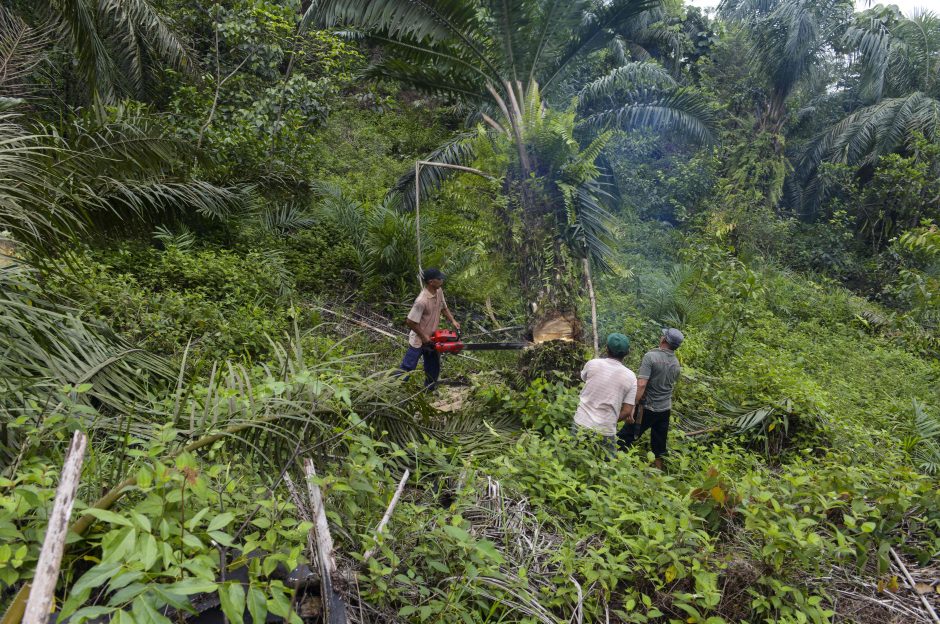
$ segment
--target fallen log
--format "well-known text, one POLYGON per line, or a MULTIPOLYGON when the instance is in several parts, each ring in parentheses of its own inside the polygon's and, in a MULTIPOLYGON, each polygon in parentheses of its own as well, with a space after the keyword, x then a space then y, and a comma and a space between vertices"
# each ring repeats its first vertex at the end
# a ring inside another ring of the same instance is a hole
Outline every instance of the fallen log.
POLYGON ((312 460, 308 458, 304 463, 311 509, 314 524, 317 561, 319 565, 321 597, 324 611, 324 623, 329 624, 346 624, 347 620, 345 602, 340 594, 336 590, 333 582, 338 577, 332 537, 329 530, 321 490, 314 482, 316 475, 315 468, 312 460))
POLYGON ((69 522, 81 475, 83 461, 87 445, 87 437, 82 431, 75 431, 65 459, 37 566, 22 620, 27 624, 46 624, 54 602, 54 596, 69 526, 69 522))

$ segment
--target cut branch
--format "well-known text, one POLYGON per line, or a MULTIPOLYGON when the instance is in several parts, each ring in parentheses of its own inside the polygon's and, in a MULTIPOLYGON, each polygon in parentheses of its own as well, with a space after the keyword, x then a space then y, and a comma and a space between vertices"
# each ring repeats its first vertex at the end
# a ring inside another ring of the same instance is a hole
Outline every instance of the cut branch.
MULTIPOLYGON (((376 530, 375 536, 376 542, 383 532, 399 500, 407 481, 410 476, 410 471, 406 469, 383 517, 380 522, 376 530)), ((363 563, 366 563, 376 553, 377 545, 369 549, 363 556, 363 563)))

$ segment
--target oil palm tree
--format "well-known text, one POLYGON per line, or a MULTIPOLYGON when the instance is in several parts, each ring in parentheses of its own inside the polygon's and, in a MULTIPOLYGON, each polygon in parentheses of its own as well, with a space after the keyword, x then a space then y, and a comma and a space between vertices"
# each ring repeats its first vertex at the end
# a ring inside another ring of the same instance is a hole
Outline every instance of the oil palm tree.
POLYGON ((16 108, 0 113, 0 225, 37 257, 52 255, 61 244, 78 236, 98 232, 154 225, 167 217, 192 211, 208 218, 218 218, 245 209, 252 201, 251 189, 240 187, 224 188, 190 178, 182 163, 191 156, 187 146, 169 134, 159 119, 137 105, 110 107, 104 120, 92 112, 56 127, 29 124, 16 108))
POLYGON ((74 56, 77 75, 88 99, 99 105, 113 103, 123 95, 143 96, 147 92, 153 70, 157 63, 179 69, 187 66, 186 49, 167 18, 161 14, 150 0, 36 0, 23 15, 11 16, 7 9, 1 9, 5 14, 0 21, 0 39, 14 27, 28 27, 34 37, 42 33, 49 47, 55 42, 66 47, 74 56))
POLYGON ((804 155, 801 169, 806 172, 806 203, 811 206, 817 205, 827 193, 816 174, 823 161, 842 163, 858 167, 875 164, 880 157, 902 148, 918 134, 932 141, 940 137, 940 17, 928 11, 905 18, 893 7, 877 7, 862 14, 846 35, 846 44, 857 53, 860 73, 859 97, 865 105, 845 117, 820 136, 804 155))
POLYGON ((762 100, 756 106, 756 125, 759 132, 781 133, 788 116, 787 103, 800 87, 812 82, 822 64, 823 58, 839 38, 853 12, 853 2, 848 0, 723 0, 719 6, 722 16, 744 27, 751 36, 751 60, 757 75, 765 81, 762 100))
MULTIPOLYGON (((391 78, 406 86, 455 102, 469 110, 472 124, 482 123, 490 140, 499 142, 512 152, 503 188, 520 218, 521 243, 508 245, 518 261, 518 276, 533 309, 569 307, 546 297, 557 288, 542 288, 547 282, 559 287, 566 269, 562 251, 590 256, 603 267, 602 220, 588 218, 589 213, 601 216, 598 162, 603 154, 595 142, 582 151, 593 158, 589 164, 577 155, 596 133, 612 128, 628 129, 643 126, 679 132, 698 140, 712 139, 710 110, 705 100, 676 84, 666 70, 652 62, 626 61, 598 81, 583 73, 601 50, 620 50, 612 57, 625 61, 625 52, 638 50, 638 26, 659 8, 659 0, 615 0, 603 3, 586 0, 327 0, 312 4, 304 19, 319 26, 353 28, 384 49, 384 56, 367 71, 372 78, 391 78), (581 95, 565 130, 551 108, 566 110, 577 95, 581 95), (576 186, 558 175, 580 167, 581 178, 576 186), (567 148, 547 154, 542 150, 558 148, 549 127, 567 148)), ((455 163, 473 161, 478 133, 471 132, 457 137, 428 156, 428 160, 455 163)), ((436 188, 450 172, 432 167, 421 170, 421 192, 436 188)), ((413 177, 407 176, 400 183, 406 209, 413 203, 413 177)))
POLYGON ((792 168, 786 154, 787 142, 786 124, 792 119, 789 106, 799 93, 821 93, 825 86, 821 80, 825 57, 831 54, 833 45, 838 42, 853 12, 853 3, 848 0, 724 0, 720 4, 720 15, 745 31, 749 44, 751 72, 758 87, 753 89, 753 127, 747 149, 737 150, 729 159, 729 177, 742 189, 759 191, 766 208, 775 209, 783 196, 788 174, 792 168))

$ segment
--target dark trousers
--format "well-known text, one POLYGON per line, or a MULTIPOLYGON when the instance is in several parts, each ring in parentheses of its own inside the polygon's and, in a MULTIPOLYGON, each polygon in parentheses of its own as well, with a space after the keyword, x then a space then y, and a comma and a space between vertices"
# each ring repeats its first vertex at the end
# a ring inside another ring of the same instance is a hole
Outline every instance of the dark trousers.
POLYGON ((633 445, 648 428, 651 433, 651 447, 654 454, 658 459, 666 454, 666 444, 671 410, 656 412, 644 410, 641 424, 627 424, 618 433, 618 442, 620 449, 625 451, 633 445))
POLYGON ((417 348, 410 346, 406 352, 400 366, 400 374, 413 371, 417 368, 418 360, 423 357, 423 367, 425 375, 425 387, 429 389, 435 389, 440 373, 441 364, 440 355, 437 351, 429 349, 417 348))

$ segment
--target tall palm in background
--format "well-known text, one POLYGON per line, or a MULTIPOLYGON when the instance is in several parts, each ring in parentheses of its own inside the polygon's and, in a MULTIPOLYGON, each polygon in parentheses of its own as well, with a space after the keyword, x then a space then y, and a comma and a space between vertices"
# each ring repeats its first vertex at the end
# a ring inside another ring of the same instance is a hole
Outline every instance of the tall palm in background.
POLYGON ((837 41, 853 12, 853 2, 848 0, 723 0, 720 6, 721 15, 741 25, 750 32, 752 43, 751 61, 758 73, 765 81, 764 98, 755 108, 757 129, 762 132, 781 134, 788 115, 787 104, 800 87, 812 84, 819 73, 825 56, 830 53, 832 44, 837 41))
POLYGON ((928 11, 905 18, 895 7, 878 7, 860 15, 845 36, 847 46, 857 51, 860 77, 859 97, 866 105, 848 115, 819 137, 804 156, 802 166, 807 178, 805 203, 813 207, 825 197, 826 191, 817 175, 820 164, 824 162, 842 163, 859 167, 875 164, 880 157, 902 148, 918 133, 930 140, 940 139, 940 17, 928 11))
POLYGON ((824 91, 824 59, 833 54, 833 45, 838 42, 853 12, 852 0, 722 0, 720 14, 746 31, 750 44, 750 60, 753 75, 760 85, 754 103, 751 150, 740 150, 730 158, 729 175, 739 189, 759 189, 768 208, 775 208, 783 196, 784 185, 791 168, 785 152, 787 146, 785 126, 791 118, 789 106, 798 94, 814 95, 824 91))
MULTIPOLYGON (((533 308, 544 308, 550 295, 566 289, 557 287, 564 281, 564 262, 539 266, 525 260, 547 255, 559 261, 561 235, 570 226, 581 235, 566 239, 568 251, 588 256, 602 267, 605 249, 598 225, 602 223, 600 169, 595 168, 574 187, 558 176, 565 168, 554 154, 541 153, 539 142, 545 135, 546 108, 570 108, 572 99, 581 96, 566 138, 574 152, 599 129, 649 127, 675 131, 697 140, 711 140, 711 112, 704 99, 678 85, 665 69, 655 63, 632 60, 640 49, 638 34, 659 8, 660 0, 616 0, 604 3, 581 0, 377 0, 329 0, 312 4, 304 19, 321 27, 353 27, 383 48, 384 57, 369 68, 370 77, 389 78, 409 87, 458 103, 470 111, 470 123, 483 123, 491 138, 509 145, 512 155, 503 186, 520 226, 510 252, 517 260, 518 276, 533 308), (605 60, 595 53, 611 49, 619 63, 607 76, 583 75, 585 66, 602 66, 605 60)), ((428 156, 428 160, 456 163, 475 159, 474 134, 462 135, 428 156)), ((422 172, 421 191, 433 189, 449 174, 445 169, 425 168, 422 172)), ((402 179, 406 207, 413 203, 413 176, 402 179)), ((594 144, 583 150, 599 162, 603 152, 594 144)), ((551 308, 570 307, 570 303, 554 299, 551 308)), ((584 162, 572 153, 572 162, 584 162)))

